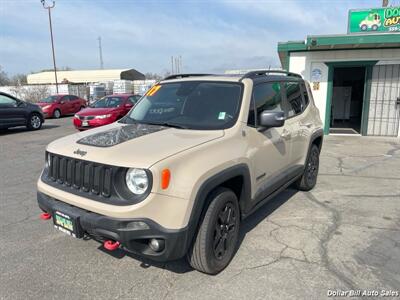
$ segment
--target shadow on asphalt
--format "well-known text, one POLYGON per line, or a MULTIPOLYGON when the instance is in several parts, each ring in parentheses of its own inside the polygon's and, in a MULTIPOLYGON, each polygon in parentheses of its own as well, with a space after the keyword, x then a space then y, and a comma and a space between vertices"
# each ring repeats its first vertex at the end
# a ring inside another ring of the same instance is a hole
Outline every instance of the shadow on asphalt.
MULTIPOLYGON (((6 135, 10 135, 19 133, 28 132, 37 132, 28 130, 25 126, 20 126, 22 127, 17 127, 6 129, 0 129, 0 136, 6 135)), ((43 124, 41 129, 36 131, 39 132, 43 130, 51 129, 55 128, 60 127, 60 125, 48 124, 44 123, 46 124, 43 124)))
MULTIPOLYGON (((237 247, 235 251, 235 256, 247 233, 254 229, 257 225, 267 218, 272 213, 296 194, 299 190, 288 188, 269 201, 244 220, 241 225, 237 247)), ((107 250, 101 245, 97 248, 101 251, 118 259, 124 258, 126 256, 130 257, 141 262, 140 267, 144 268, 155 267, 168 270, 175 273, 181 274, 193 271, 193 270, 189 265, 184 258, 179 260, 163 263, 152 261, 122 249, 118 249, 115 251, 111 252, 107 250)))

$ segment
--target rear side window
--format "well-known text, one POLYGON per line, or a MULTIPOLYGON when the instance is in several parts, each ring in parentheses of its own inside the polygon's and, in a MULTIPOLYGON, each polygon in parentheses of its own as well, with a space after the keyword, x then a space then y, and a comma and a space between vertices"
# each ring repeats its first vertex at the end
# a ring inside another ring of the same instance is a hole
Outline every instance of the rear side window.
POLYGON ((303 99, 301 91, 299 82, 286 82, 285 84, 285 88, 287 97, 288 105, 288 110, 287 117, 292 117, 297 115, 301 113, 302 112, 303 104, 303 99))
POLYGON ((79 98, 76 96, 70 95, 69 97, 71 101, 77 100, 79 98))
POLYGON ((137 101, 142 97, 137 95, 135 96, 130 96, 128 99, 128 100, 131 104, 135 105, 137 102, 137 101))
POLYGON ((253 89, 252 103, 251 104, 249 113, 248 124, 249 126, 256 127, 259 122, 259 117, 261 113, 265 110, 272 111, 284 111, 282 105, 282 99, 281 86, 280 82, 269 82, 256 85, 253 89))
POLYGON ((308 93, 306 86, 304 82, 301 83, 301 88, 303 96, 303 111, 306 108, 309 102, 309 98, 308 93))

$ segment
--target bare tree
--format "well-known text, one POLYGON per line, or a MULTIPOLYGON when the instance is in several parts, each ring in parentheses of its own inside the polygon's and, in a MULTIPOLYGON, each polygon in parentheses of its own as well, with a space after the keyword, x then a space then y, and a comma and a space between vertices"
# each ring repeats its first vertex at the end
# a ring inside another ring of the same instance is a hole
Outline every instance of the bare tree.
POLYGON ((145 74, 146 79, 153 80, 151 79, 156 80, 161 80, 163 77, 160 75, 156 73, 152 73, 150 72, 145 74))
POLYGON ((13 76, 12 76, 10 80, 9 85, 20 86, 18 85, 23 85, 27 84, 27 75, 25 74, 17 74, 13 76))
POLYGON ((2 70, 4 69, 2 67, 0 64, 0 86, 4 86, 9 85, 10 81, 10 80, 6 72, 2 70))
POLYGON ((34 103, 38 102, 42 99, 50 95, 50 91, 48 86, 44 85, 28 86, 24 86, 16 85, 18 86, 13 86, 10 90, 10 92, 16 96, 16 97, 24 100, 28 102, 34 103))

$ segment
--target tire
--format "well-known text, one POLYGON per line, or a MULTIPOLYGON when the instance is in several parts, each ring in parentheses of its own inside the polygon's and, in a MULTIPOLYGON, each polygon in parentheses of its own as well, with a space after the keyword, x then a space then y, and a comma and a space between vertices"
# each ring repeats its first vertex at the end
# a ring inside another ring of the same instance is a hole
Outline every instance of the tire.
POLYGON ((372 31, 376 31, 378 28, 378 26, 376 25, 374 25, 371 27, 372 31))
POLYGON ((368 27, 367 25, 363 24, 360 29, 363 31, 367 31, 368 27))
POLYGON ((61 113, 59 109, 55 109, 57 110, 54 110, 53 114, 53 118, 58 119, 61 117, 61 113))
POLYGON ((188 251, 187 258, 190 265, 195 269, 201 272, 209 274, 216 274, 223 270, 231 261, 235 253, 239 234, 240 218, 240 211, 236 195, 230 190, 226 188, 219 188, 212 192, 209 196, 210 203, 200 224, 196 238, 193 245, 188 251))
POLYGON ((317 145, 313 144, 312 145, 306 161, 304 172, 302 176, 296 183, 296 187, 300 190, 304 191, 308 191, 312 189, 316 184, 319 167, 319 157, 320 151, 317 145))
POLYGON ((42 127, 43 121, 39 114, 35 113, 32 113, 29 118, 27 124, 27 128, 30 130, 38 130, 42 127))

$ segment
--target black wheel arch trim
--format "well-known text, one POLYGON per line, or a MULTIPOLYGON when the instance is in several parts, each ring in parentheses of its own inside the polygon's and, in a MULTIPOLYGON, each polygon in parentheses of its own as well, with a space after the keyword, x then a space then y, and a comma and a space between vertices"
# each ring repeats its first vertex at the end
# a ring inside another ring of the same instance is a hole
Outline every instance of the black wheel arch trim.
POLYGON ((314 143, 316 139, 321 138, 321 142, 319 146, 319 152, 321 152, 322 148, 324 135, 323 130, 324 129, 319 129, 315 131, 312 134, 310 139, 308 148, 307 153, 306 160, 304 165, 304 169, 303 170, 305 169, 307 162, 308 159, 311 151, 312 146, 314 143))
POLYGON ((309 153, 311 149, 311 145, 314 144, 315 140, 319 138, 321 138, 321 143, 319 147, 320 152, 321 151, 323 142, 324 134, 323 129, 319 129, 312 133, 309 143, 308 153, 309 153))
POLYGON ((209 204, 208 195, 216 188, 225 182, 235 177, 239 176, 243 176, 243 183, 239 199, 239 205, 241 213, 247 209, 246 204, 250 203, 251 197, 251 180, 250 171, 248 165, 243 163, 228 168, 212 176, 202 183, 196 195, 193 205, 188 225, 188 232, 189 236, 187 248, 191 246, 195 238, 201 220, 204 215, 209 204))

